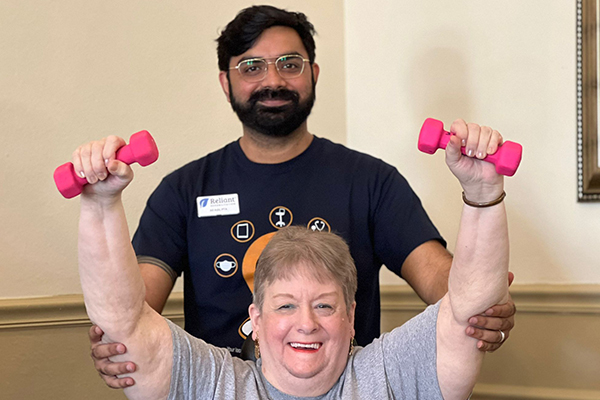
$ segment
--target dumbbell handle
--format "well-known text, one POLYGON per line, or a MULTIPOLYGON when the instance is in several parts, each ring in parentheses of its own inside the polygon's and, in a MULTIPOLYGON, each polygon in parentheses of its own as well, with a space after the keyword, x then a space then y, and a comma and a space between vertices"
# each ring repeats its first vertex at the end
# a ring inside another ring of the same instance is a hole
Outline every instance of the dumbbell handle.
MULTIPOLYGON (((116 159, 129 165, 137 161, 141 166, 146 166, 156 161, 158 157, 158 149, 152 137, 148 131, 141 131, 134 134, 130 137, 130 144, 124 146, 119 149, 115 155, 116 159)), ((88 183, 86 179, 81 177, 75 172, 73 164, 70 161, 56 168, 54 172, 54 180, 59 191, 65 198, 73 198, 80 194, 84 185, 88 183)))
MULTIPOLYGON (((494 164, 498 173, 503 175, 510 176, 514 175, 520 163, 522 156, 522 146, 516 142, 508 141, 504 141, 498 148, 494 154, 489 154, 482 160, 494 164)), ((438 148, 445 149, 454 134, 444 130, 442 122, 429 117, 424 123, 420 133, 418 146, 419 150, 433 155, 438 148)), ((461 154, 466 155, 465 147, 461 147, 461 154)))

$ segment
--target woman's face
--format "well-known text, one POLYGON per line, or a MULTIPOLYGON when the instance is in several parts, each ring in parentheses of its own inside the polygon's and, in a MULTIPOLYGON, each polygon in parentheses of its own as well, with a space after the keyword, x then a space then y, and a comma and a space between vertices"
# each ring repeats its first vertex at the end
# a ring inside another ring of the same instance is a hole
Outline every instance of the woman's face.
POLYGON ((265 288, 264 304, 261 311, 253 304, 249 309, 255 337, 258 337, 262 361, 262 371, 271 384, 280 390, 292 395, 314 396, 327 392, 337 380, 343 371, 347 361, 351 338, 354 334, 354 305, 347 311, 345 300, 340 286, 335 282, 321 283, 310 277, 306 269, 300 268, 297 276, 287 280, 278 280, 265 288))

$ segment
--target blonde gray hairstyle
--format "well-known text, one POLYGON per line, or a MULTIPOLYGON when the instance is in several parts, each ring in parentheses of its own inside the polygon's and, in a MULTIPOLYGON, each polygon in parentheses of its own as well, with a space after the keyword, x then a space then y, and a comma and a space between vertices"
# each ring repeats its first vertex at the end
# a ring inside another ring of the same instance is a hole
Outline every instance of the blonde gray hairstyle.
POLYGON ((354 301, 357 288, 357 271, 348 246, 343 239, 333 233, 313 231, 303 227, 291 226, 281 230, 274 235, 261 254, 257 264, 254 280, 254 287, 253 302, 261 311, 264 301, 264 293, 266 288, 276 280, 286 280, 301 274, 306 274, 320 283, 334 282, 339 285, 343 293, 347 311, 349 311, 354 301))

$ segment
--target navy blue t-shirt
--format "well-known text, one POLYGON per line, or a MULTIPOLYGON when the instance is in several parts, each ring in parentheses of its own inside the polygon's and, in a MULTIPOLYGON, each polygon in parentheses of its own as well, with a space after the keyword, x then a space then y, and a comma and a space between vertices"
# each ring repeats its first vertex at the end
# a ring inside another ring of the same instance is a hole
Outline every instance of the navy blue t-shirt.
POLYGON ((247 309, 252 301, 253 274, 258 256, 273 233, 287 225, 300 225, 315 230, 329 230, 342 236, 348 243, 358 271, 357 307, 355 320, 356 340, 364 346, 380 335, 380 318, 379 270, 383 264, 400 276, 401 266, 410 252, 426 241, 435 240, 445 243, 423 209, 419 199, 396 169, 380 160, 316 136, 307 150, 292 160, 279 164, 259 164, 249 161, 236 141, 215 152, 188 164, 167 176, 150 197, 133 240, 139 263, 146 262, 160 266, 175 278, 184 273, 184 306, 186 331, 214 345, 227 348, 235 354, 239 352, 244 339, 251 330, 247 309))

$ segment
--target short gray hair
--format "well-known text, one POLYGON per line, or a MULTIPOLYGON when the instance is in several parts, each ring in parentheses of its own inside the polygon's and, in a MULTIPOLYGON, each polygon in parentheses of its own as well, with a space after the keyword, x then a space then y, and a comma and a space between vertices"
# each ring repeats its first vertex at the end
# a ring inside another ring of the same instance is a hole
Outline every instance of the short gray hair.
POLYGON ((261 311, 264 301, 264 293, 266 288, 275 281, 281 279, 285 280, 304 272, 308 272, 311 277, 322 283, 328 282, 332 280, 341 287, 348 313, 355 299, 357 287, 357 271, 348 246, 342 238, 333 233, 314 231, 298 226, 291 226, 280 230, 271 239, 259 257, 254 278, 254 285, 253 302, 261 311))

